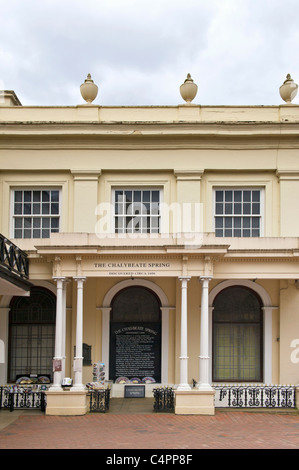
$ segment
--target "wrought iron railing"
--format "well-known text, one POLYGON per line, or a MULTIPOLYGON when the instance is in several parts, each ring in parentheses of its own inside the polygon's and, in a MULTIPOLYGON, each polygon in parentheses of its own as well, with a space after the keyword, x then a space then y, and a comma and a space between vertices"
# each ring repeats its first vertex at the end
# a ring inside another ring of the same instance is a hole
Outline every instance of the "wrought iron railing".
POLYGON ((27 254, 19 248, 9 240, 0 233, 0 266, 17 275, 23 278, 28 279, 29 275, 29 264, 27 254))
POLYGON ((109 411, 110 399, 110 388, 106 388, 108 389, 94 390, 90 390, 88 394, 89 396, 90 412, 95 412, 104 413, 108 411, 109 411))
POLYGON ((159 387, 161 388, 157 388, 153 389, 154 401, 154 411, 157 412, 174 412, 175 403, 175 399, 174 390, 172 387, 159 387))
POLYGON ((214 388, 216 392, 215 399, 215 407, 240 408, 296 408, 296 387, 292 385, 262 385, 256 384, 252 385, 248 384, 238 384, 234 385, 215 385, 214 388))
POLYGON ((33 391, 29 389, 22 389, 14 390, 9 387, 0 387, 0 409, 7 409, 11 411, 11 412, 17 409, 34 409, 38 410, 45 411, 46 407, 46 395, 44 391, 33 391))

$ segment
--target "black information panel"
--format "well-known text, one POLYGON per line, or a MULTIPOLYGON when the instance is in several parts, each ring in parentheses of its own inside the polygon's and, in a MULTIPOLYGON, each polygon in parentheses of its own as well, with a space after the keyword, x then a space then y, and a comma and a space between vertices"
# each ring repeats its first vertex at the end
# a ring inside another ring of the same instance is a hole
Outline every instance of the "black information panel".
POLYGON ((125 385, 124 388, 124 397, 127 398, 144 398, 145 396, 145 385, 125 385))
POLYGON ((110 362, 109 379, 119 383, 126 383, 129 381, 132 383, 142 383, 161 382, 161 323, 112 323, 110 325, 110 362))

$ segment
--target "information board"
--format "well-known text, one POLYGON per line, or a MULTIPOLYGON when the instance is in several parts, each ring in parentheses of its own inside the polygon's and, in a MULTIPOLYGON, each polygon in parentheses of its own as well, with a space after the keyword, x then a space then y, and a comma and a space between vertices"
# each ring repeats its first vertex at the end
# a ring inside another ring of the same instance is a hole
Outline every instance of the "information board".
POLYGON ((111 323, 110 332, 110 367, 109 376, 111 380, 121 383, 125 383, 129 381, 132 383, 140 383, 161 382, 161 323, 127 323, 111 323))

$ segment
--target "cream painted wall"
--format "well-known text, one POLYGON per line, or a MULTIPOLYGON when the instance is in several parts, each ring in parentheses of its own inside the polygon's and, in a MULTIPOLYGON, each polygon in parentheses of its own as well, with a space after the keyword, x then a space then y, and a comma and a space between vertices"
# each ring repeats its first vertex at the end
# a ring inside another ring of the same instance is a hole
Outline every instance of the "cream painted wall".
POLYGON ((295 362, 292 359, 292 354, 294 351, 294 347, 292 347, 292 342, 297 340, 297 349, 299 345, 299 327, 298 323, 299 315, 299 291, 294 281, 285 282, 281 282, 280 291, 280 382, 284 384, 299 384, 299 361, 295 362))

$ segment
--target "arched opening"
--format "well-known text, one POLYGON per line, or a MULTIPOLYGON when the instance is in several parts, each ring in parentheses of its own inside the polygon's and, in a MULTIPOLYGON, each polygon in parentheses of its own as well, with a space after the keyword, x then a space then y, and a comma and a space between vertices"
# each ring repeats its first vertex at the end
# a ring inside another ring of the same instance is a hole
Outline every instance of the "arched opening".
POLYGON ((56 298, 54 294, 48 290, 42 287, 32 287, 28 297, 14 297, 10 304, 9 327, 9 347, 8 380, 12 383, 22 376, 26 377, 43 375, 52 378, 52 362, 54 354, 55 338, 56 302, 56 298))
POLYGON ((213 323, 212 334, 213 360, 212 367, 213 381, 232 382, 263 382, 263 313, 261 300, 257 293, 247 287, 237 285, 221 290, 215 298, 213 305, 213 323))
POLYGON ((125 383, 130 381, 132 383, 148 383, 161 382, 161 304, 159 299, 154 292, 143 286, 137 285, 122 289, 115 295, 111 303, 110 326, 109 378, 117 383, 125 383))

